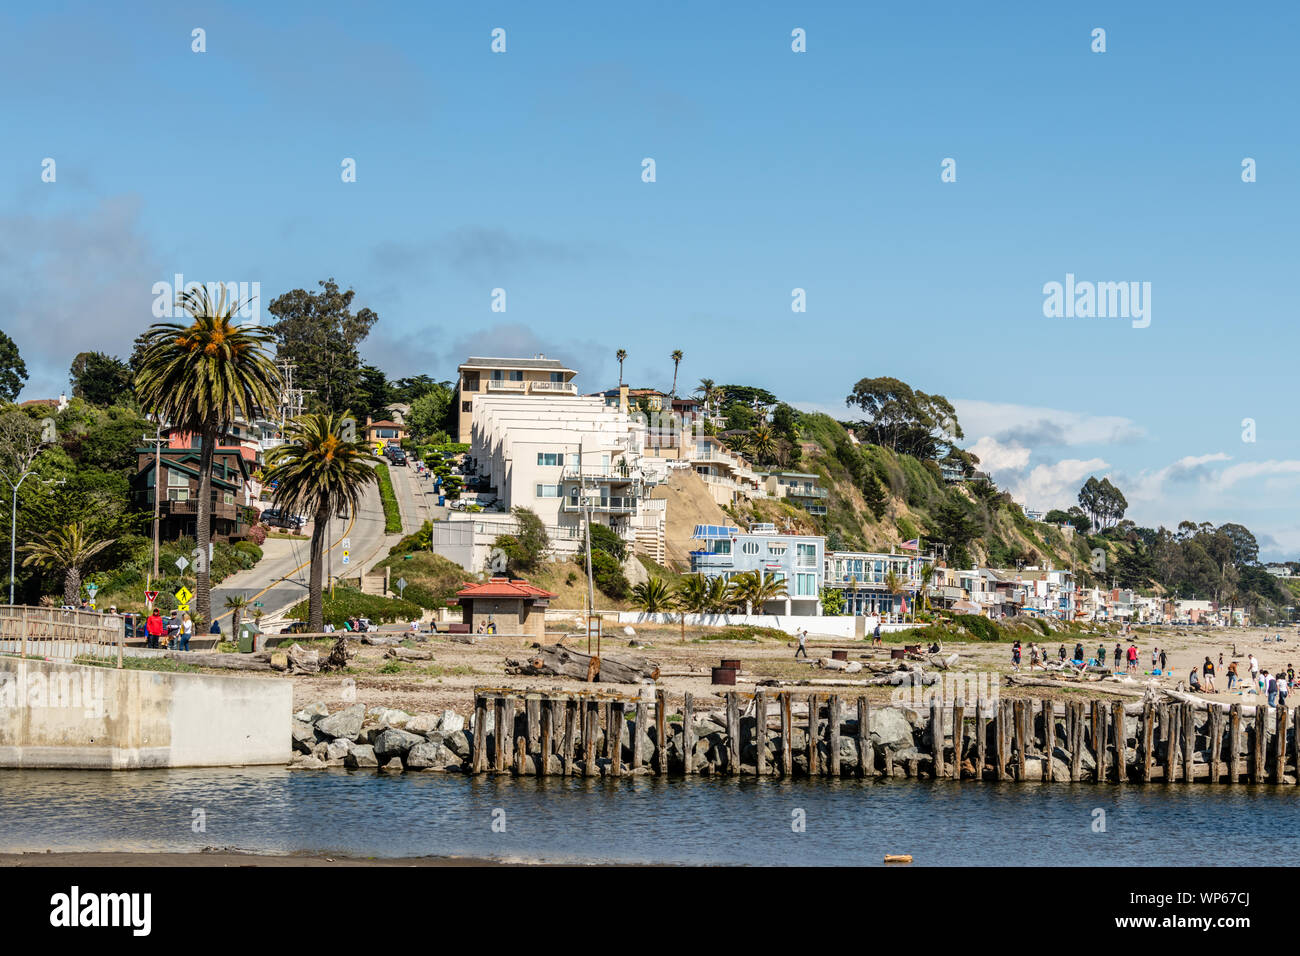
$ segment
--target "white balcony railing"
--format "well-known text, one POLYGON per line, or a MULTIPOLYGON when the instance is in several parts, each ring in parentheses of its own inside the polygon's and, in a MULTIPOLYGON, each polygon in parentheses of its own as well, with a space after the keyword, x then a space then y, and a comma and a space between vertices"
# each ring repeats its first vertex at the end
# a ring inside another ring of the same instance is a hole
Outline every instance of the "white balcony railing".
POLYGON ((486 383, 488 391, 519 392, 523 392, 526 387, 526 382, 518 380, 493 380, 489 379, 486 383))
POLYGON ((536 392, 542 392, 566 394, 577 394, 577 388, 576 384, 569 382, 535 381, 530 383, 530 390, 536 392))

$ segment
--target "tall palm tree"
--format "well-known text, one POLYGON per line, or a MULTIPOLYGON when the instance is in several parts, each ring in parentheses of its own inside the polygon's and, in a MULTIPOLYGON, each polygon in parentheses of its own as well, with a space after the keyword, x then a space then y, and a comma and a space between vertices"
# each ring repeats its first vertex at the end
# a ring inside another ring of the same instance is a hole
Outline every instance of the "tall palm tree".
POLYGON ((377 474, 370 464, 380 460, 371 453, 364 438, 345 439, 345 422, 351 419, 350 411, 338 414, 308 413, 291 422, 287 428, 286 443, 271 450, 267 456, 268 467, 264 476, 265 483, 275 487, 274 502, 278 508, 314 515, 314 522, 310 546, 309 611, 308 630, 315 632, 323 631, 322 569, 326 529, 331 515, 346 510, 357 512, 367 485, 377 482, 377 474))
POLYGON ((704 407, 704 412, 706 416, 709 414, 712 401, 717 390, 714 380, 710 378, 702 378, 694 393, 699 396, 704 407))
POLYGON ((231 632, 234 639, 238 640, 240 618, 245 609, 249 606, 249 600, 245 595, 237 594, 232 594, 225 597, 225 607, 231 611, 231 632))
POLYGON ((75 606, 79 600, 82 584, 82 571, 92 558, 113 543, 113 539, 91 539, 83 523, 76 522, 48 531, 32 542, 22 546, 19 550, 26 555, 22 566, 36 565, 49 570, 62 571, 64 575, 64 603, 75 606))
MULTIPOLYGON (((159 421, 197 434, 201 438, 195 538, 201 556, 208 555, 211 532, 213 458, 216 444, 238 418, 251 418, 257 410, 274 407, 281 378, 266 348, 273 338, 271 331, 255 326, 237 326, 233 320, 248 303, 228 298, 224 283, 215 303, 203 287, 184 292, 176 302, 192 319, 191 323, 155 323, 143 334, 143 352, 134 385, 142 406, 154 414, 159 421)), ((196 606, 199 617, 210 619, 210 563, 204 558, 196 563, 196 606)), ((163 492, 155 475, 155 495, 163 492)))
POLYGON ((927 612, 930 608, 929 589, 935 574, 935 567, 933 563, 922 564, 920 573, 921 593, 924 608, 927 612))
POLYGON ((674 363, 673 385, 670 394, 671 397, 675 397, 676 391, 676 384, 679 365, 684 356, 683 350, 677 349, 672 352, 670 357, 674 363))
POLYGON ((619 364, 619 386, 621 390, 623 382, 623 368, 627 353, 625 349, 620 348, 616 352, 616 358, 619 364))
POLYGON ((903 591, 905 583, 902 577, 892 568, 886 572, 884 583, 887 591, 892 595, 897 595, 903 591))

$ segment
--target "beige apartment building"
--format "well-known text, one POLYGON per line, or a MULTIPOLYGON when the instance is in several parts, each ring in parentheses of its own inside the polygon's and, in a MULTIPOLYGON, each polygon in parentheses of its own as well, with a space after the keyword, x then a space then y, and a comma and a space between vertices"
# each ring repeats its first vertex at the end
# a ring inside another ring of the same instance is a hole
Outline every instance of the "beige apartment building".
POLYGON ((490 395, 527 398, 577 394, 577 386, 571 381, 577 373, 559 361, 540 354, 532 358, 471 357, 459 366, 456 399, 458 412, 456 441, 471 442, 474 420, 474 406, 476 397, 490 395))

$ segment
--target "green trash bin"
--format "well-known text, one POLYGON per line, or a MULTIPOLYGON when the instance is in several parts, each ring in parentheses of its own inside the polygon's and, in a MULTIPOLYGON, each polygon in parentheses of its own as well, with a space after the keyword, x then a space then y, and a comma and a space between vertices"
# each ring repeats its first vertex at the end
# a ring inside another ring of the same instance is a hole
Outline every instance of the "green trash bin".
POLYGON ((253 653, 256 649, 257 637, 258 633, 255 627, 245 624, 240 626, 240 633, 238 641, 238 649, 239 653, 253 653))

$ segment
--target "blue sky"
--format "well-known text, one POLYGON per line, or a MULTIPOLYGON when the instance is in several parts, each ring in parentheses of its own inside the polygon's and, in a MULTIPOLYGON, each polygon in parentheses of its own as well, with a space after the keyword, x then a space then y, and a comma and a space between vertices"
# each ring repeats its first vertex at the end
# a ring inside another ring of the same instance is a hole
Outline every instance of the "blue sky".
POLYGON ((0 36, 4 146, 0 153, 0 313, 33 373, 25 397, 56 393, 77 350, 122 353, 151 318, 152 283, 171 278, 260 282, 263 302, 332 275, 382 316, 364 354, 394 376, 422 372, 449 379, 466 354, 543 352, 571 361, 590 390, 616 381, 615 348, 626 348, 631 382, 668 387, 673 348, 685 351, 681 380, 759 383, 796 405, 845 414, 843 398, 861 376, 891 375, 956 401, 968 439, 1001 483, 1034 508, 1067 504, 1088 474, 1110 475, 1130 497, 1130 516, 1144 524, 1236 520, 1253 529, 1270 557, 1300 557, 1300 440, 1295 433, 1297 141, 1294 48, 1300 12, 1294 4, 1255 4, 1247 16, 1207 2, 1140 10, 1131 5, 652 4, 241 4, 127 3, 117 9, 61 2, 5 8, 0 36), (1042 286, 1070 273, 1082 280, 1151 282, 1151 320, 1044 318, 1042 286), (957 182, 940 182, 941 160, 956 159, 957 182), (492 288, 506 289, 507 312, 490 311, 492 288), (790 311, 793 288, 806 289, 807 313, 790 311), (1256 160, 1258 181, 1241 182, 1242 158, 1256 160), (357 182, 340 181, 343 158, 356 159, 357 182), (807 53, 791 52, 792 29, 806 30, 807 53), (191 52, 193 28, 206 30, 207 53, 191 52), (655 159, 657 182, 641 182, 642 158, 655 159), (56 160, 57 182, 41 182, 43 158, 56 160), (506 53, 489 49, 495 27, 506 29, 506 53), (1106 29, 1106 53, 1091 52, 1095 27, 1106 29), (1242 419, 1255 419, 1256 441, 1242 442, 1242 419))

